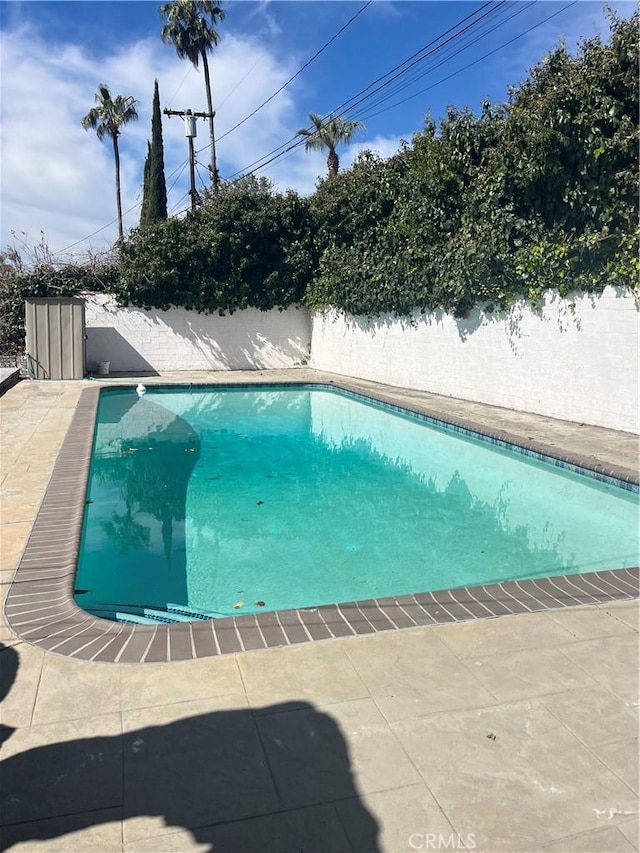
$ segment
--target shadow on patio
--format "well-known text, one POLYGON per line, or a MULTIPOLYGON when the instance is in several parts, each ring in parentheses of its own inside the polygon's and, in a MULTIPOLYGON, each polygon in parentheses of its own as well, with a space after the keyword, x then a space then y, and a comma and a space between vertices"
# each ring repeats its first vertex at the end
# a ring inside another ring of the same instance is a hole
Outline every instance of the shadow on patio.
MULTIPOLYGON (((351 850, 334 801, 347 801, 349 839, 373 853, 378 849, 378 823, 361 803, 352 774, 347 745, 333 718, 304 701, 254 709, 238 708, 179 718, 181 705, 163 707, 163 714, 174 717, 166 724, 86 738, 43 744, 11 756, 11 729, 5 727, 4 766, 0 782, 2 805, 2 851, 24 841, 56 838, 74 830, 108 822, 135 819, 125 825, 126 844, 167 833, 165 827, 188 829, 196 842, 224 851, 351 850), (156 828, 134 818, 149 816, 163 819, 156 828)), ((6 648, 1 651, 1 669, 5 693, 9 689, 19 665, 16 649, 6 648)), ((96 728, 105 727, 105 718, 97 717, 96 728)))

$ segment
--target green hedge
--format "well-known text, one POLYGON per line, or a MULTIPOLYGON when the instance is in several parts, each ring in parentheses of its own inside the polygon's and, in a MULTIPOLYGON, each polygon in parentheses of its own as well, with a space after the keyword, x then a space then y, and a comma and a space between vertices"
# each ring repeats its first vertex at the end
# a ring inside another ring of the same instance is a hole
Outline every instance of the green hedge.
POLYGON ((246 178, 238 183, 223 187, 202 206, 183 218, 158 223, 133 233, 120 249, 121 270, 116 293, 121 302, 147 308, 165 308, 175 305, 203 312, 231 312, 251 306, 266 310, 303 302, 314 266, 308 201, 293 193, 275 194, 265 179, 246 178))
POLYGON ((384 163, 365 153, 350 171, 320 185, 312 200, 319 245, 319 268, 307 295, 312 308, 332 307, 355 314, 403 314, 440 307, 464 316, 477 303, 504 308, 520 296, 538 300, 545 290, 598 292, 608 284, 635 288, 638 278, 637 174, 638 170, 638 13, 629 21, 612 20, 612 34, 608 45, 596 39, 585 42, 574 59, 561 47, 533 70, 527 82, 512 90, 507 106, 484 105, 480 116, 451 108, 437 130, 432 120, 404 151, 384 163))

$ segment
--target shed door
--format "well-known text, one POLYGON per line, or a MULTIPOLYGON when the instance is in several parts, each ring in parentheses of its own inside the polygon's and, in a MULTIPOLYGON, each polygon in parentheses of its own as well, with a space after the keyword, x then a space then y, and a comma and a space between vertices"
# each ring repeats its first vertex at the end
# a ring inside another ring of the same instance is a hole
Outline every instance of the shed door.
POLYGON ((31 375, 37 379, 82 379, 85 375, 85 303, 82 298, 39 298, 27 299, 25 309, 26 331, 26 352, 31 365, 31 375))

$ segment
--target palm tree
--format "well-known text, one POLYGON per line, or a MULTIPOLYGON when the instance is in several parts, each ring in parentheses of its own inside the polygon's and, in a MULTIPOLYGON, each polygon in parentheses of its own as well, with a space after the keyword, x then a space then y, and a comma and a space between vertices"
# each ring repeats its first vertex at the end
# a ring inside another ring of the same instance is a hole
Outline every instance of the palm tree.
POLYGON ((209 122, 211 156, 210 167, 212 188, 215 193, 218 188, 219 178, 217 169, 214 127, 214 114, 207 54, 219 41, 218 33, 214 28, 217 22, 224 20, 225 13, 219 4, 210 0, 173 0, 161 6, 160 13, 166 19, 161 32, 162 40, 167 44, 173 44, 179 57, 186 58, 197 68, 201 57, 203 65, 209 122))
POLYGON ((357 130, 365 130, 365 125, 358 121, 346 120, 339 116, 332 117, 326 119, 316 113, 310 113, 309 118, 313 129, 300 129, 296 134, 306 137, 305 150, 319 150, 328 149, 327 165, 329 177, 335 177, 339 169, 339 159, 335 148, 340 144, 349 144, 357 130))
POLYGON ((118 137, 120 133, 120 127, 138 118, 135 105, 137 101, 131 96, 119 96, 112 98, 108 88, 105 84, 99 84, 95 99, 96 105, 83 117, 81 122, 86 131, 88 128, 95 129, 98 139, 102 140, 107 135, 111 137, 113 145, 115 162, 117 211, 119 238, 123 238, 122 213, 120 183, 120 163, 118 143, 118 137))

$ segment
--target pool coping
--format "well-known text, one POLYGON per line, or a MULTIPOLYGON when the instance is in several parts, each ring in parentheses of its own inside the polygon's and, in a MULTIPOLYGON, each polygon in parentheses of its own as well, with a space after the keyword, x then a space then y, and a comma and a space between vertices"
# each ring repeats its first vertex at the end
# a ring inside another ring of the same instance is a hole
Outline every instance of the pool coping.
MULTIPOLYGON (((193 659, 259 649, 279 648, 309 642, 419 627, 638 598, 640 574, 639 567, 463 587, 456 589, 190 622, 148 625, 113 622, 94 616, 79 607, 72 596, 84 513, 96 415, 101 388, 132 388, 131 381, 84 388, 5 601, 5 613, 9 626, 24 642, 72 659, 105 663, 154 663, 193 659)), ((633 471, 571 453, 558 453, 539 442, 518 439, 504 431, 491 431, 469 420, 439 415, 425 406, 401 403, 386 394, 351 386, 345 381, 293 381, 268 383, 274 386, 301 385, 306 387, 333 388, 407 412, 456 431, 478 435, 498 445, 513 446, 526 455, 548 459, 566 467, 587 471, 598 479, 616 478, 635 490, 639 479, 633 471)), ((225 388, 256 387, 256 382, 217 384, 203 383, 156 383, 160 385, 225 388)))

